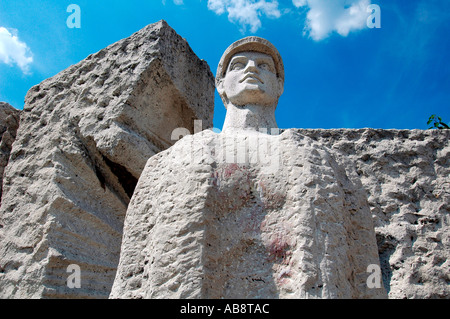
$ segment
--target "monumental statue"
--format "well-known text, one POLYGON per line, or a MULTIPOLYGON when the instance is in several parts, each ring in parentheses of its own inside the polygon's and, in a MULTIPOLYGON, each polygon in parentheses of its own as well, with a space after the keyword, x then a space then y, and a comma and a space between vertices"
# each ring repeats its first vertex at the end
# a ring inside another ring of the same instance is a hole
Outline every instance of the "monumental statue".
POLYGON ((227 109, 226 119, 221 134, 208 130, 184 137, 168 149, 151 157, 143 170, 127 210, 120 260, 110 298, 384 298, 386 293, 378 278, 369 278, 372 273, 367 269, 379 269, 379 261, 373 224, 366 197, 349 179, 326 148, 294 130, 278 130, 274 113, 279 97, 283 93, 284 71, 282 59, 276 48, 267 40, 257 37, 248 37, 237 41, 227 48, 220 61, 216 76, 216 87, 227 109))

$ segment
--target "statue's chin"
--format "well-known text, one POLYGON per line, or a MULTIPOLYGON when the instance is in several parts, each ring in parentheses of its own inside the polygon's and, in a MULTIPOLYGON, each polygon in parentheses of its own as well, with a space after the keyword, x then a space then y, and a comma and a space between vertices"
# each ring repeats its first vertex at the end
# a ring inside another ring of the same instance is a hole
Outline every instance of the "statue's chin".
POLYGON ((234 96, 229 97, 229 102, 237 107, 243 107, 251 105, 256 106, 271 106, 277 104, 277 99, 269 95, 258 86, 254 85, 250 87, 245 90, 234 96))

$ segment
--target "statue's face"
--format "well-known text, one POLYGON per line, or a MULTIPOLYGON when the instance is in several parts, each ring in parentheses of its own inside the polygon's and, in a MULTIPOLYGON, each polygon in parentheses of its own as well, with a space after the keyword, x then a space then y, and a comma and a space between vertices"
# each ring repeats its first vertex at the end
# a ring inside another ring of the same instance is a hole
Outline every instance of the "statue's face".
POLYGON ((234 55, 231 59, 228 65, 225 76, 219 85, 218 90, 221 95, 224 93, 232 104, 241 106, 250 104, 265 105, 276 105, 279 98, 283 90, 283 85, 281 80, 277 77, 275 64, 271 56, 260 52, 241 52, 234 55))

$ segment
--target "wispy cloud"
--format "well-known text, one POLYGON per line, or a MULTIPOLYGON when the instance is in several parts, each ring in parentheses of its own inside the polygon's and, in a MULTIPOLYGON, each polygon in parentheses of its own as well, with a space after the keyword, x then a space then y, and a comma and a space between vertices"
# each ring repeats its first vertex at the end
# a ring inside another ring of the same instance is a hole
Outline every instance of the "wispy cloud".
POLYGON ((0 27, 0 62, 8 64, 8 65, 15 64, 20 67, 23 73, 28 73, 30 65, 33 61, 32 53, 28 47, 24 42, 20 41, 17 35, 17 31, 15 30, 10 31, 4 27, 0 27))
POLYGON ((270 18, 279 18, 281 15, 277 1, 255 0, 208 0, 207 8, 219 15, 226 13, 228 14, 228 18, 231 22, 240 24, 244 32, 248 26, 251 32, 255 33, 262 25, 260 17, 264 15, 270 18))
POLYGON ((307 13, 304 34, 309 36, 314 40, 319 41, 325 39, 335 31, 342 36, 347 36, 350 32, 362 29, 366 27, 366 22, 368 17, 367 8, 372 2, 369 0, 292 0, 292 3, 298 8, 307 8, 307 13))

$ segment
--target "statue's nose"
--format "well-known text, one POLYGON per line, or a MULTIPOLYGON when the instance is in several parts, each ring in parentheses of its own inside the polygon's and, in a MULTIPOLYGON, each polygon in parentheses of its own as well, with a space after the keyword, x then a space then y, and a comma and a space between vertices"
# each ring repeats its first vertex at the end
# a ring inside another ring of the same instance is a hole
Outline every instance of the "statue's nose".
POLYGON ((246 66, 245 71, 246 72, 252 72, 259 73, 258 70, 257 66, 255 61, 251 60, 249 60, 246 66))

